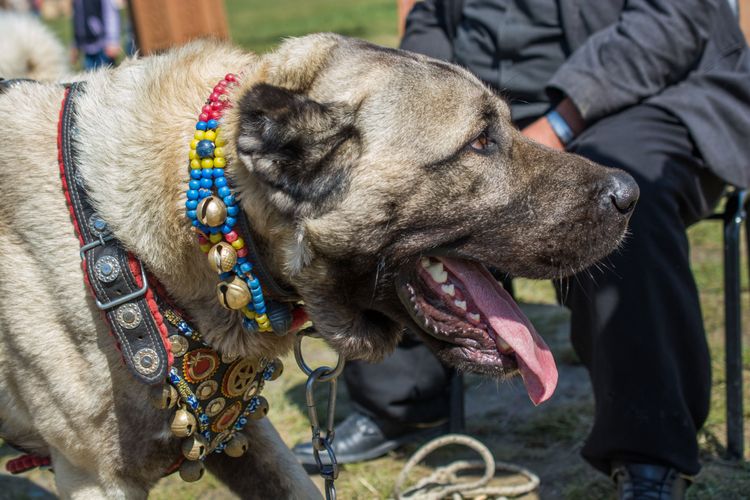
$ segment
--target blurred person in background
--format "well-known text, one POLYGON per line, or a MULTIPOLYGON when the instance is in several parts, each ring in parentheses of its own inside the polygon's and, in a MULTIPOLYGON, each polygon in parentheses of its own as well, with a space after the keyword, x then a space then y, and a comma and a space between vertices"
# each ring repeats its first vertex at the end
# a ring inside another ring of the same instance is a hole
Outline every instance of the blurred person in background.
POLYGON ((113 0, 72 0, 73 13, 72 17, 74 36, 74 46, 72 50, 72 58, 74 65, 83 54, 83 67, 87 70, 92 70, 102 66, 114 65, 116 58, 122 53, 120 38, 120 15, 117 2, 113 0))
MULTIPOLYGON (((401 48, 462 65, 508 99, 513 120, 526 136, 555 149, 576 153, 604 165, 628 171, 639 183, 641 196, 630 223, 630 235, 622 248, 607 259, 604 269, 578 275, 560 283, 562 302, 572 310, 571 338, 574 349, 589 372, 595 397, 594 424, 582 450, 583 458, 616 481, 620 498, 661 499, 683 498, 691 477, 700 470, 696 434, 708 416, 712 372, 696 285, 691 272, 686 227, 710 214, 728 184, 745 187, 750 183, 750 54, 728 0, 425 0, 416 4, 408 17, 401 48)), ((395 353, 380 364, 349 362, 343 374, 356 411, 337 427, 334 449, 341 463, 370 459, 426 434, 424 428, 441 429, 449 413, 449 371, 416 339, 408 334, 395 353)), ((299 444, 294 449, 304 464, 312 460, 312 446, 299 444)))

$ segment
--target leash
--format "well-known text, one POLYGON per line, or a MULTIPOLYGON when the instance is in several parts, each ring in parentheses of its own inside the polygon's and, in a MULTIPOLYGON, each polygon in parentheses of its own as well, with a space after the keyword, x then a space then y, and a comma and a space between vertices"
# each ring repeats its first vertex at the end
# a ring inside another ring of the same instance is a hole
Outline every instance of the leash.
POLYGON ((299 331, 295 340, 294 352, 296 361, 299 367, 308 377, 305 387, 306 405, 311 426, 313 453, 320 475, 325 481, 326 500, 336 500, 335 480, 338 476, 339 469, 332 445, 335 437, 334 420, 337 386, 337 379, 345 366, 345 360, 340 354, 334 368, 323 366, 313 369, 306 363, 302 353, 302 341, 305 336, 320 338, 312 329, 299 331), (325 434, 322 434, 317 412, 315 396, 315 388, 318 383, 328 383, 328 400, 325 423, 325 434), (324 450, 328 458, 327 462, 322 461, 320 454, 324 450))
POLYGON ((526 468, 504 462, 497 462, 488 448, 477 439, 461 434, 449 434, 430 441, 417 450, 405 465, 394 485, 394 495, 397 500, 440 500, 448 497, 454 500, 474 498, 480 499, 504 499, 529 493, 538 487, 540 483, 538 476, 526 468), (432 474, 419 480, 416 485, 405 491, 403 489, 410 472, 429 455, 439 449, 451 445, 463 445, 477 452, 482 460, 460 460, 436 469, 432 474), (525 484, 506 486, 487 486, 498 471, 507 471, 525 476, 527 480, 525 484), (460 473, 484 469, 484 474, 480 479, 468 482, 460 480, 460 473))

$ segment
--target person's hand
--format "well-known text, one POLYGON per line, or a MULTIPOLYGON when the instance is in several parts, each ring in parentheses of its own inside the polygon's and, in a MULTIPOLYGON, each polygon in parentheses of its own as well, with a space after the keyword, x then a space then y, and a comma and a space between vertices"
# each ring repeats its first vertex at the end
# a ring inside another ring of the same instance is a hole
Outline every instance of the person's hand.
POLYGON ((70 51, 70 60, 72 65, 76 65, 78 63, 80 55, 79 51, 76 47, 72 47, 70 51))
POLYGON ((536 120, 523 129, 521 131, 523 135, 537 142, 554 149, 564 151, 565 147, 550 125, 546 117, 544 116, 536 120))
POLYGON ((104 51, 107 57, 114 60, 115 59, 120 55, 121 51, 121 49, 120 45, 114 44, 109 44, 105 46, 104 51))

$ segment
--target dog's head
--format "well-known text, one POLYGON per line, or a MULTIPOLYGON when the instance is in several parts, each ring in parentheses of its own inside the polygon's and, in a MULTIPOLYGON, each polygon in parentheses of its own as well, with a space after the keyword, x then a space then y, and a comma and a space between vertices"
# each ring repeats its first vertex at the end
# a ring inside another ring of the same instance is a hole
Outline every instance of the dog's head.
POLYGON ((406 326, 419 333, 443 360, 462 368, 502 376, 519 370, 534 401, 546 399, 554 388, 557 375, 549 350, 522 313, 484 267, 490 266, 519 277, 558 278, 584 268, 615 249, 623 237, 638 188, 624 172, 604 168, 575 155, 553 152, 526 139, 512 126, 508 105, 466 70, 436 60, 332 35, 316 35, 288 41, 276 52, 261 60, 260 80, 244 83, 230 118, 239 167, 234 173, 245 209, 268 248, 268 257, 283 278, 298 290, 318 330, 333 347, 348 357, 378 359, 393 349, 406 326))

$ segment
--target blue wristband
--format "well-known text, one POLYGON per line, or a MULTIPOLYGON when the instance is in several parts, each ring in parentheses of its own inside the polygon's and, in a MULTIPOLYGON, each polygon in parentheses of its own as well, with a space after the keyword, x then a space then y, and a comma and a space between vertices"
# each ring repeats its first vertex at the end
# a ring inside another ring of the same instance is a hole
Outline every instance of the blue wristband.
POLYGON ((566 145, 575 137, 572 129, 562 116, 557 111, 553 109, 545 115, 551 127, 562 143, 566 145))

